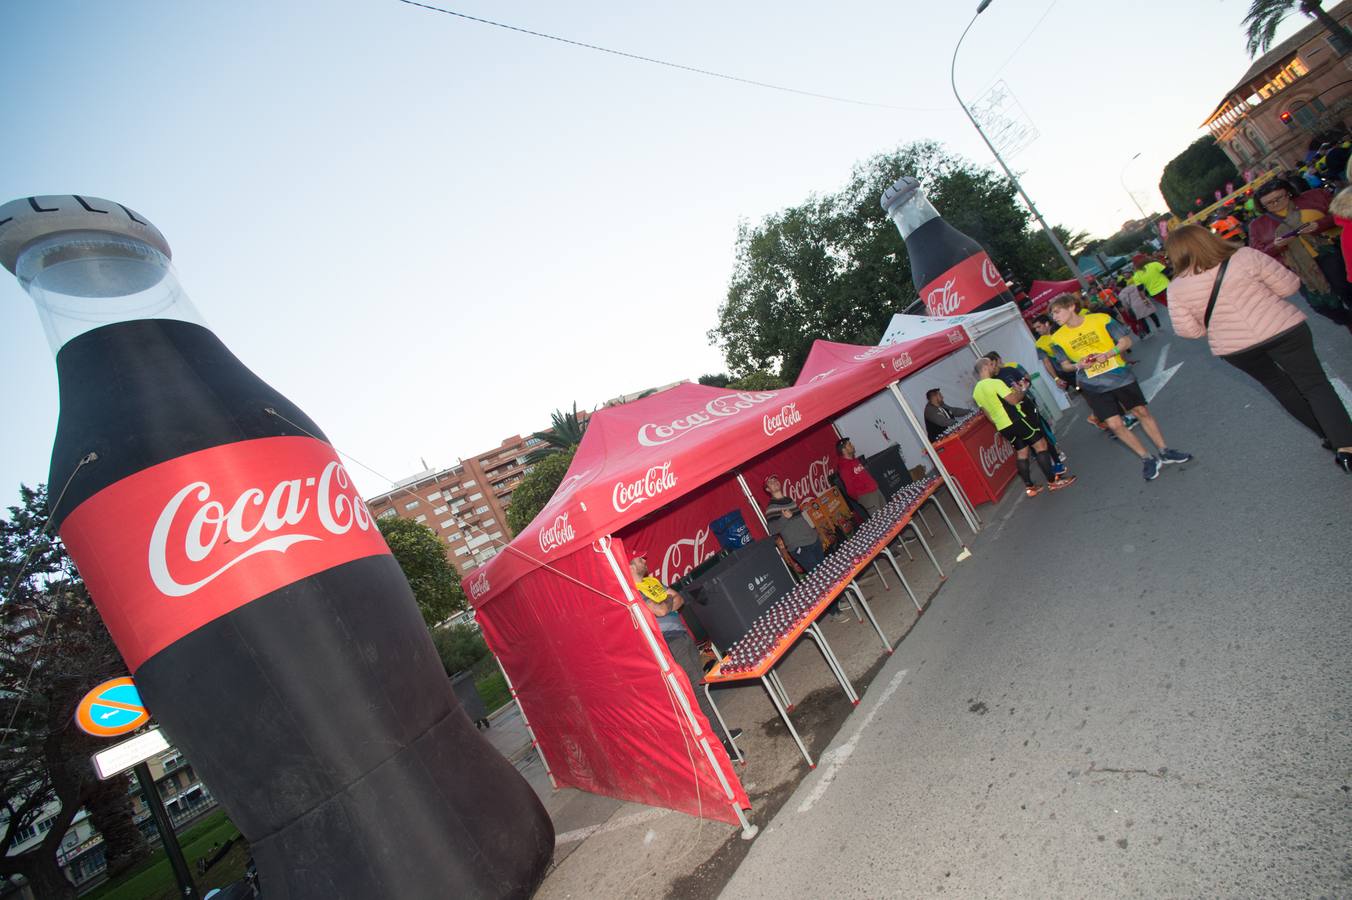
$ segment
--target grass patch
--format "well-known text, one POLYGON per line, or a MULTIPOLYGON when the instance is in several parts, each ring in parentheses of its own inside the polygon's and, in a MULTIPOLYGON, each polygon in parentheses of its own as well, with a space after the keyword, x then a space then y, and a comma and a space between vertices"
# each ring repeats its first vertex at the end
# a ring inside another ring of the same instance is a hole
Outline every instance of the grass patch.
MULTIPOLYGON (((224 844, 228 839, 240 837, 238 830, 222 810, 209 815, 179 835, 179 841, 191 873, 201 893, 242 878, 249 853, 247 843, 241 839, 236 841, 227 855, 203 876, 196 874, 196 861, 208 854, 213 844, 224 844)), ((115 881, 103 884, 83 896, 86 900, 170 900, 179 896, 171 867, 163 848, 157 848, 139 868, 115 881)))
POLYGON ((511 700, 511 694, 503 675, 495 669, 483 677, 476 679, 475 686, 488 711, 492 712, 506 704, 511 700))

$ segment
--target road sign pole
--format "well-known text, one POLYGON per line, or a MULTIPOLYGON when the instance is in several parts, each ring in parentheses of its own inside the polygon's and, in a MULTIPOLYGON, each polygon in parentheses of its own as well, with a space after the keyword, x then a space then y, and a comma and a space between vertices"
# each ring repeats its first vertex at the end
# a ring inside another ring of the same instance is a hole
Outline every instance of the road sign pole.
POLYGON ((146 762, 136 764, 133 770, 153 816, 161 837, 162 843, 180 889, 180 895, 188 900, 199 900, 199 895, 192 879, 174 830, 146 762))

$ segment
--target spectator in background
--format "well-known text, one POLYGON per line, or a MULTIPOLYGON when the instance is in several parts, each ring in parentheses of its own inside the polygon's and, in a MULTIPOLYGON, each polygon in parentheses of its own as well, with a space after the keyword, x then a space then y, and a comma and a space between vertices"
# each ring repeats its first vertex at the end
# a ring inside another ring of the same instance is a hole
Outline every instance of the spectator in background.
POLYGON ((883 507, 882 495, 875 480, 867 470, 862 461, 856 458, 856 452, 852 443, 847 437, 838 441, 837 450, 836 469, 847 495, 865 508, 871 516, 883 507))
MULTIPOLYGON (((1340 248, 1346 277, 1352 282, 1352 187, 1345 187, 1338 192, 1330 203, 1329 210, 1334 219, 1335 224, 1341 228, 1340 239, 1340 248)), ((1352 183, 1352 159, 1348 159, 1346 180, 1352 183)))
POLYGON ((1139 285, 1131 284, 1120 291, 1119 298, 1121 303, 1131 314, 1136 321, 1136 329, 1143 339, 1148 338, 1151 332, 1150 325, 1152 321, 1156 329, 1161 328, 1158 309, 1139 285))
POLYGON ((941 391, 937 388, 926 391, 926 405, 924 413, 928 437, 931 441, 936 439, 940 434, 952 426, 960 418, 971 413, 971 409, 946 405, 941 391))
POLYGON ((1324 441, 1324 447, 1335 452, 1335 464, 1352 474, 1352 422, 1315 353, 1311 331, 1303 314, 1285 298, 1297 293, 1299 277, 1264 254, 1221 241, 1196 226, 1184 226, 1171 233, 1165 246, 1176 272, 1173 323, 1176 333, 1185 338, 1207 337, 1212 353, 1257 380, 1294 417, 1324 441), (1207 322, 1212 295, 1216 298, 1207 322))
POLYGON ((1298 191, 1296 186, 1282 179, 1275 179, 1259 188, 1259 202, 1264 212, 1250 224, 1249 245, 1281 262, 1298 275, 1311 308, 1345 326, 1349 326, 1348 308, 1352 308, 1352 290, 1340 251, 1329 231, 1337 227, 1331 214, 1328 194, 1321 190, 1298 191))
POLYGON ((780 479, 775 476, 766 476, 764 486, 771 499, 764 512, 769 533, 782 538, 786 548, 806 573, 811 571, 824 560, 825 554, 817 529, 794 500, 784 493, 780 479))

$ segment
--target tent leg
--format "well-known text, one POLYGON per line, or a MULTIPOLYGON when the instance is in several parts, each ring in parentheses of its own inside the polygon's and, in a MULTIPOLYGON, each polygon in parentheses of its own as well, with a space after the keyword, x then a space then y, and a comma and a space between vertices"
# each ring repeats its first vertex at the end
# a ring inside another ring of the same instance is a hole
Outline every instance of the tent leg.
POLYGON ((517 695, 516 691, 500 660, 495 655, 494 658, 512 697, 518 708, 521 718, 530 738, 532 745, 540 759, 552 786, 556 791, 559 787, 558 783, 553 774, 543 750, 536 737, 517 695))
POLYGON ((852 612, 856 615, 858 621, 862 623, 863 619, 863 615, 855 598, 862 599, 864 595, 862 590, 854 579, 846 587, 846 591, 850 592, 848 601, 852 612))
POLYGON ((777 672, 772 669, 766 675, 771 679, 774 686, 778 691, 786 707, 789 711, 793 711, 794 705, 789 697, 777 672))
POLYGON ((917 597, 907 581, 903 575, 901 578, 902 585, 910 597, 917 611, 918 615, 923 615, 924 610, 917 597))
POLYGON ((757 836, 759 829, 757 825, 750 823, 743 810, 735 802, 732 806, 742 827, 741 836, 743 840, 752 840, 757 836))
POLYGON ((827 663, 840 682, 848 698, 854 706, 859 704, 859 698, 843 669, 816 623, 814 621, 804 633, 812 637, 827 663))
POLYGON ((933 529, 929 524, 923 513, 923 509, 917 509, 917 515, 923 525, 930 536, 933 537, 935 533, 933 529))
POLYGON ((861 595, 860 603, 869 621, 875 629, 886 650, 890 655, 893 651, 893 648, 886 637, 865 599, 861 595))
POLYGON ((876 557, 872 562, 872 567, 879 578, 883 589, 885 591, 889 589, 888 583, 882 570, 879 566, 876 557))
POLYGON ((728 744, 733 750, 737 760, 740 763, 745 763, 745 758, 732 736, 718 706, 713 700, 709 684, 703 684, 703 689, 710 706, 713 710, 720 726, 724 732, 728 744))
POLYGON ((964 561, 972 556, 970 549, 963 543, 959 535, 947 513, 940 502, 939 502, 937 494, 931 496, 930 501, 934 504, 961 550, 957 556, 955 561, 960 562, 964 561))
POLYGON ((762 677, 762 681, 772 702, 777 710, 807 763, 810 768, 815 768, 815 764, 797 731, 794 727, 788 714, 766 677, 762 677))
POLYGON ((888 548, 884 547, 881 552, 885 555, 895 572, 899 578, 903 577, 896 559, 888 548))
POLYGON ((923 548, 938 572, 941 579, 946 577, 928 543, 915 525, 912 522, 910 526, 918 537, 923 548))

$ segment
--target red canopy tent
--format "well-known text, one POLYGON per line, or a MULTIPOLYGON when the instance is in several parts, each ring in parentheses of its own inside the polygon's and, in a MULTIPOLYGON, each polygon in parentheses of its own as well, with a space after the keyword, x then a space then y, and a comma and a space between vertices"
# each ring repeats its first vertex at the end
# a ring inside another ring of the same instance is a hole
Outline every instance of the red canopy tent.
POLYGON ((671 658, 650 611, 638 599, 629 578, 627 545, 649 551, 650 565, 665 578, 679 577, 712 552, 706 527, 712 517, 737 509, 757 536, 763 534, 755 497, 741 471, 786 473, 812 490, 824 449, 834 443, 829 418, 969 342, 965 331, 959 327, 916 340, 874 348, 817 341, 808 359, 814 374, 796 387, 765 392, 737 392, 691 384, 593 414, 567 474, 549 504, 505 549, 465 580, 485 638, 503 666, 554 783, 730 822, 738 821, 750 803, 724 751, 695 703, 691 685, 671 658))

